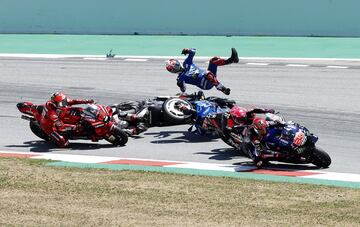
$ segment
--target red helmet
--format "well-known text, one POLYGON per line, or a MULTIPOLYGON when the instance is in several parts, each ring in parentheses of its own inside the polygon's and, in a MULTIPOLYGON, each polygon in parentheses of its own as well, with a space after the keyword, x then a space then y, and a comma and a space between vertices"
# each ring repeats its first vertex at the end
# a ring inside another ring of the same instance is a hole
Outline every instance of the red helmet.
POLYGON ((263 118, 255 118, 253 121, 253 127, 255 131, 258 135, 265 136, 267 134, 267 130, 269 126, 268 122, 263 118))
POLYGON ((237 106, 233 106, 230 111, 230 115, 233 120, 236 124, 244 124, 246 122, 247 116, 247 109, 237 106))
POLYGON ((174 73, 180 73, 182 71, 182 67, 180 62, 178 60, 174 59, 169 59, 166 63, 166 68, 169 72, 174 73))
POLYGON ((64 93, 60 92, 58 92, 54 93, 51 97, 51 101, 55 106, 56 107, 58 108, 63 107, 68 105, 68 99, 66 95, 64 93))

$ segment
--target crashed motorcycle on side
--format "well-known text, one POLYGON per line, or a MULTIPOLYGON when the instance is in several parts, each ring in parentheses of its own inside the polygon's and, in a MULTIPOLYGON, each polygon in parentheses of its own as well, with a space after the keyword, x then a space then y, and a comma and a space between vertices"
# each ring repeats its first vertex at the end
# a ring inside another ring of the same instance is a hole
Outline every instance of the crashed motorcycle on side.
MULTIPOLYGON (((204 95, 202 98, 194 100, 189 101, 185 100, 185 103, 181 102, 176 103, 176 99, 173 99, 174 103, 174 109, 183 113, 191 119, 189 131, 202 135, 207 135, 216 136, 222 139, 226 143, 234 148, 238 147, 239 137, 237 133, 232 133, 224 128, 227 120, 224 116, 230 112, 230 110, 236 103, 236 101, 225 98, 213 97, 209 97, 205 98, 204 95)), ((173 111, 168 114, 170 114, 176 111, 173 111)))
MULTIPOLYGON (((209 97, 205 98, 203 92, 201 91, 191 94, 181 94, 174 96, 161 96, 141 101, 129 101, 117 104, 111 105, 120 121, 119 124, 124 129, 136 127, 142 127, 142 128, 167 126, 187 124, 191 123, 193 120, 192 114, 187 114, 180 110, 178 106, 185 106, 190 109, 194 107, 194 102, 205 99, 212 102, 225 103, 225 99, 214 97, 209 97), (126 117, 130 114, 135 115, 137 118, 133 120, 126 117)), ((228 104, 236 102, 228 100, 228 104)))

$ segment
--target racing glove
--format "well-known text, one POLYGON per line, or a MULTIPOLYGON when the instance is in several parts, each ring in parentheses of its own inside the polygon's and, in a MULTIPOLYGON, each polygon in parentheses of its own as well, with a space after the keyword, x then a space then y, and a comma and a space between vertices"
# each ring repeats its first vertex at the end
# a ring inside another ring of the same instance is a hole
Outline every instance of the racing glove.
POLYGON ((275 114, 275 110, 273 109, 265 109, 263 110, 267 113, 275 114))
POLYGON ((189 54, 190 51, 189 48, 184 48, 181 53, 182 55, 186 55, 189 54))
POLYGON ((231 90, 228 88, 227 88, 220 83, 216 86, 216 89, 222 91, 225 95, 229 95, 231 90))

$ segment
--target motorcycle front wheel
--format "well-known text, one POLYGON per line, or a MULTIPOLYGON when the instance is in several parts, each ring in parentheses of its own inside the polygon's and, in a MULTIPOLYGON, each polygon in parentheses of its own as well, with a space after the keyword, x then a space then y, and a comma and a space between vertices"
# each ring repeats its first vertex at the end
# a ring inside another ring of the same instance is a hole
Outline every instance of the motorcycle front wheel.
POLYGON ((107 141, 115 145, 120 146, 124 146, 128 141, 128 135, 121 129, 117 127, 113 130, 112 135, 112 136, 108 138, 106 138, 107 141))
POLYGON ((331 162, 331 158, 330 157, 323 149, 315 147, 313 150, 312 157, 312 164, 316 165, 317 166, 322 168, 326 168, 330 166, 331 162))

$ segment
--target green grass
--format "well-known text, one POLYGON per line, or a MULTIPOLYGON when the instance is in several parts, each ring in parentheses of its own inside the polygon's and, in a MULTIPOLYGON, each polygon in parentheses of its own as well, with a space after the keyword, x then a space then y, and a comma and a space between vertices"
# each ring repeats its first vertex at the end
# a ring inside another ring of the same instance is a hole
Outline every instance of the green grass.
POLYGON ((52 167, 44 165, 47 161, 37 160, 6 158, 0 158, 0 225, 32 226, 143 226, 278 226, 357 226, 360 222, 360 190, 345 188, 304 184, 277 183, 221 177, 193 176, 167 173, 155 173, 140 171, 118 171, 91 169, 52 167))

